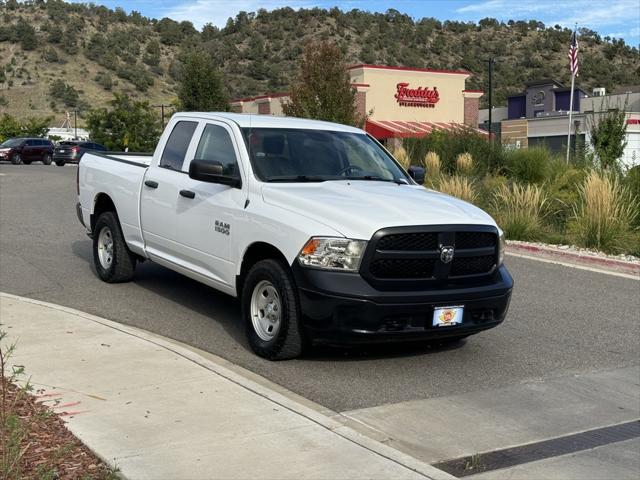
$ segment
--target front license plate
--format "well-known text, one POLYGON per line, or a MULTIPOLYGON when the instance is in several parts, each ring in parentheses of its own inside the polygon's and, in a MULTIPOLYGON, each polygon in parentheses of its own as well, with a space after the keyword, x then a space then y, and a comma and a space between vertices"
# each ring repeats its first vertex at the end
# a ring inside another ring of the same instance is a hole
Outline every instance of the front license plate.
POLYGON ((448 307, 436 307, 434 310, 432 326, 436 327, 444 327, 458 325, 462 323, 464 306, 450 306, 448 307))
POLYGON ((58 151, 60 152, 58 153, 63 153, 67 152, 63 149, 58 151))

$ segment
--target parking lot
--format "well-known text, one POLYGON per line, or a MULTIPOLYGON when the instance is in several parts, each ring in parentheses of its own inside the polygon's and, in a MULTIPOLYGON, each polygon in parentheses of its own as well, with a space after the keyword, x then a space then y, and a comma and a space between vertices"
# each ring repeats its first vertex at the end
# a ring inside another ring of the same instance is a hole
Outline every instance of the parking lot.
MULTIPOLYGON (((627 278, 508 256, 506 261, 516 284, 508 318, 504 325, 449 348, 418 345, 351 349, 317 348, 301 360, 271 363, 254 355, 246 344, 236 301, 192 280, 148 262, 139 266, 133 283, 114 285, 103 284, 93 273, 91 243, 75 215, 75 167, 0 165, 0 291, 53 302, 155 332, 224 358, 358 424, 371 435, 430 463, 548 439, 636 420, 640 415, 638 344, 640 340, 640 282, 627 278)), ((640 468, 637 452, 640 445, 637 439, 616 444, 615 452, 604 447, 577 455, 572 462, 585 465, 585 477, 600 478, 590 463, 618 468, 615 478, 632 477, 640 468)), ((563 472, 562 463, 540 462, 536 470, 542 476, 548 471, 563 472)), ((517 468, 512 468, 509 478, 520 478, 517 468)))

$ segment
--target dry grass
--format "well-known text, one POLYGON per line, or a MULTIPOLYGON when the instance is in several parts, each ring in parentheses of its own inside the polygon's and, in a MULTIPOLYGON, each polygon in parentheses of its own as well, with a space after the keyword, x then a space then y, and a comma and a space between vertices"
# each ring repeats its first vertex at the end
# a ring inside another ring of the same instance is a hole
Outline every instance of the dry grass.
POLYGON ((471 203, 475 203, 478 197, 478 192, 474 181, 466 177, 458 175, 454 175, 450 177, 441 177, 436 189, 441 192, 471 203))
POLYGON ((426 170, 426 178, 436 178, 440 175, 441 171, 441 163, 439 155, 436 152, 430 151, 424 156, 423 163, 426 170))
POLYGON ((622 186, 616 177, 602 172, 591 171, 579 188, 579 200, 574 209, 573 227, 582 244, 588 247, 606 251, 616 251, 624 247, 623 243, 630 233, 630 226, 640 214, 640 202, 632 196, 628 189, 622 186))
POLYGON ((411 160, 406 150, 401 145, 399 147, 392 151, 392 153, 396 160, 406 169, 410 168, 411 160))
POLYGON ((494 191, 491 203, 492 210, 498 223, 505 232, 508 238, 518 240, 534 240, 539 237, 543 226, 543 221, 548 212, 548 196, 541 187, 534 185, 522 185, 515 183, 511 185, 501 185, 494 191))
POLYGON ((468 176, 472 174, 474 167, 473 157, 470 153, 466 152, 458 155, 456 159, 456 168, 459 174, 468 176))

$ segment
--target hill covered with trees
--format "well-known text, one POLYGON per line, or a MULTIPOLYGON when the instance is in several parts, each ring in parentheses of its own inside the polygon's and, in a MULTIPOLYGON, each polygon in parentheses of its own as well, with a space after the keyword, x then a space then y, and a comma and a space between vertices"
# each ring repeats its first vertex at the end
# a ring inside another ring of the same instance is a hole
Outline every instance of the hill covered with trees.
MULTIPOLYGON (((432 18, 414 19, 395 10, 374 14, 357 10, 280 8, 274 11, 242 12, 220 29, 208 23, 199 31, 189 22, 149 19, 137 13, 90 4, 66 3, 60 0, 0 1, 0 110, 17 116, 50 115, 75 108, 85 112, 89 107, 103 107, 113 98, 113 93, 126 93, 136 99, 149 100, 151 104, 168 104, 175 101, 182 62, 194 49, 208 52, 223 76, 223 83, 230 98, 287 90, 295 75, 297 63, 308 40, 332 40, 342 49, 348 62, 453 69, 466 68, 475 75, 467 82, 468 88, 486 89, 486 58, 497 58, 494 71, 495 105, 504 104, 507 95, 520 91, 526 81, 551 77, 568 83, 567 51, 571 32, 557 25, 546 25, 535 20, 501 22, 487 17, 478 23, 436 20, 432 18)), ((623 40, 603 38, 594 31, 583 29, 580 33, 580 74, 577 84, 588 91, 597 86, 612 88, 637 82, 640 77, 640 58, 638 49, 625 44, 623 40)))

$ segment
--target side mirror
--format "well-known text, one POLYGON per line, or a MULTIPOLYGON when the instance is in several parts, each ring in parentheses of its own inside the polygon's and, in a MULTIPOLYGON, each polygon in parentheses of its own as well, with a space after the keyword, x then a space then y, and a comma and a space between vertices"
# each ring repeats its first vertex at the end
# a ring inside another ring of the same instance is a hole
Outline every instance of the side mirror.
POLYGON ((224 184, 236 188, 240 188, 242 184, 240 177, 225 175, 223 173, 223 165, 219 162, 209 160, 193 159, 190 164, 189 171, 189 177, 196 180, 211 183, 224 184))
POLYGON ((425 168, 417 166, 410 166, 408 170, 409 175, 413 178, 415 182, 421 185, 424 183, 425 179, 425 168))

